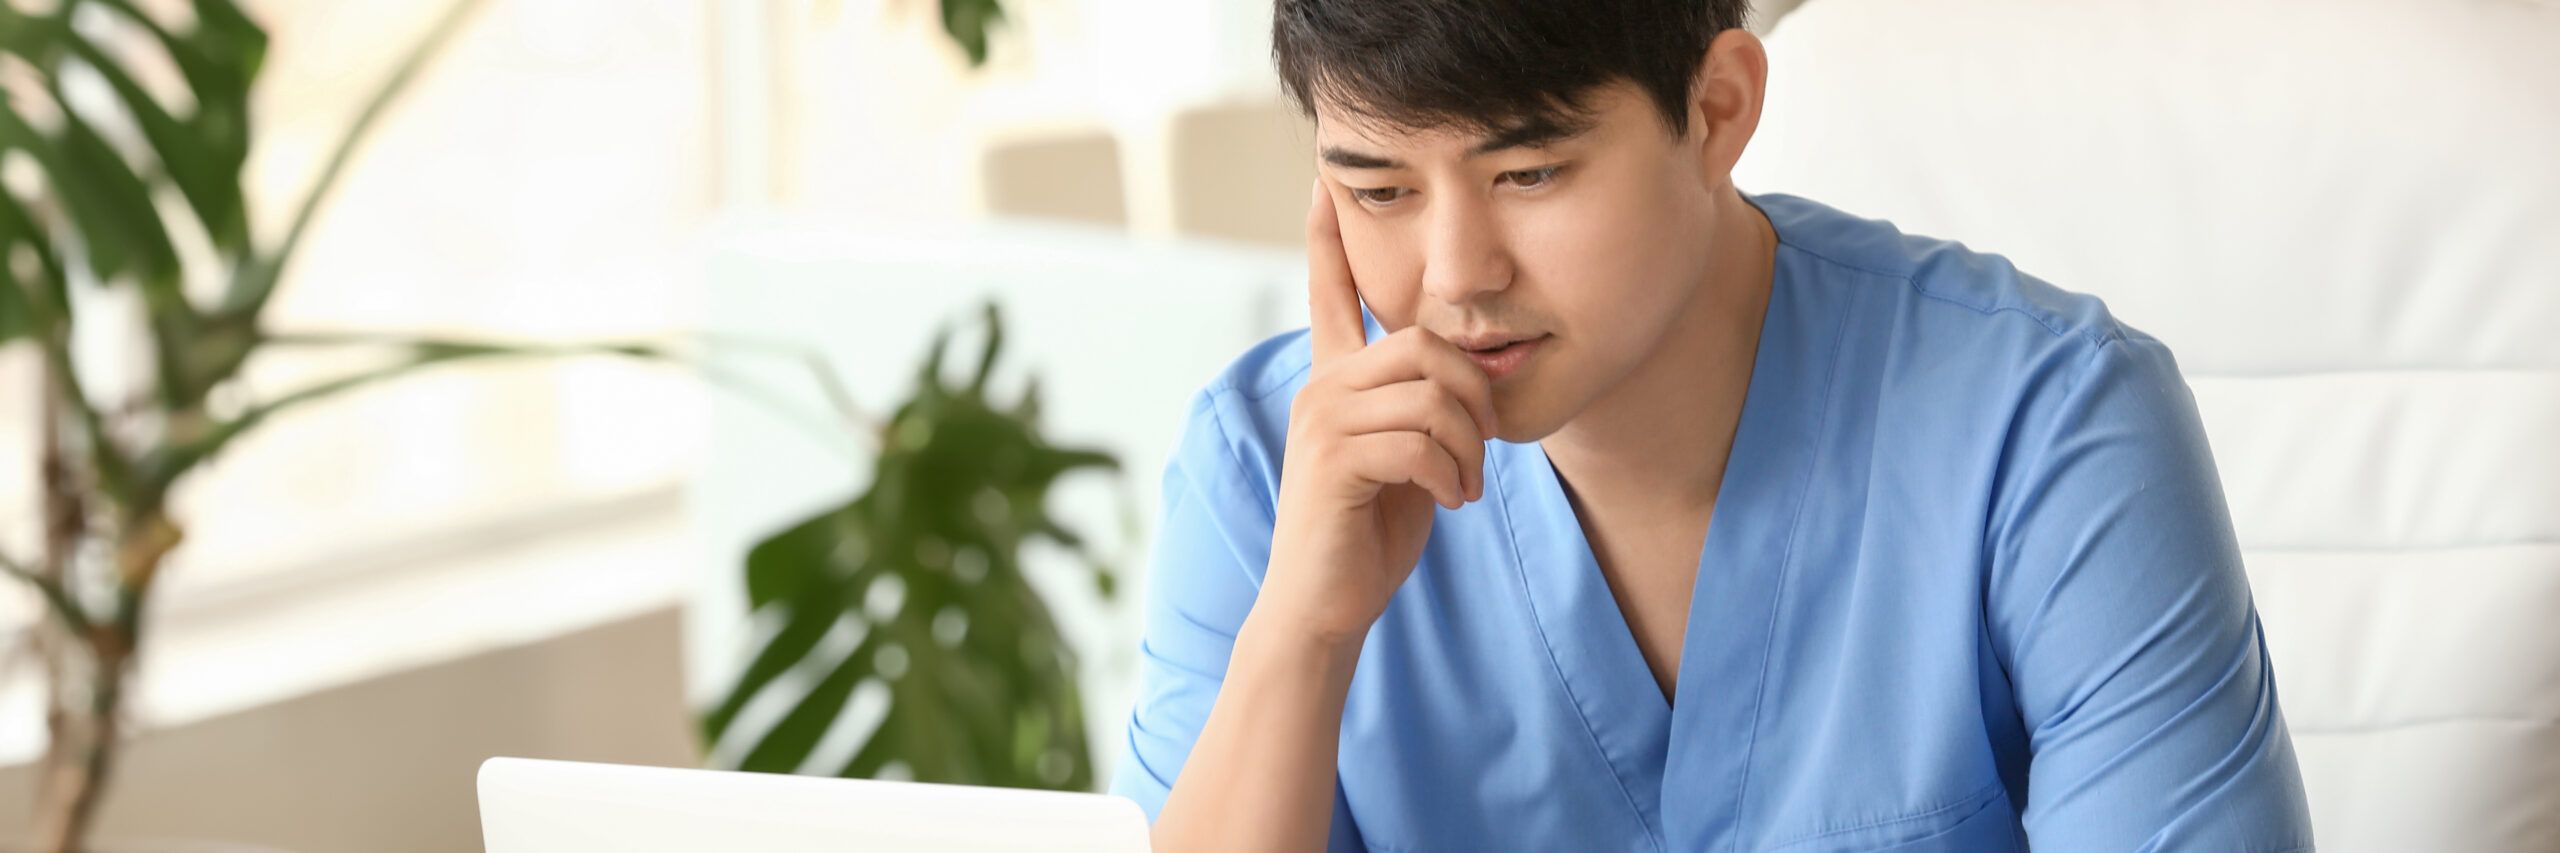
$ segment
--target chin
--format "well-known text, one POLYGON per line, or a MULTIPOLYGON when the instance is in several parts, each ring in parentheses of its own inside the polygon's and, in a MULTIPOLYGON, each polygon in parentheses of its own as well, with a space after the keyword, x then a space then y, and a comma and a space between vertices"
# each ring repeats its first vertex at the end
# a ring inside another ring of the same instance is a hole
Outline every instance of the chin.
POLYGON ((1529 401, 1519 399, 1516 393, 1507 395, 1498 395, 1495 403, 1496 417, 1502 429, 1492 438, 1516 444, 1538 441, 1554 431, 1558 424, 1551 423, 1551 416, 1545 407, 1529 401))

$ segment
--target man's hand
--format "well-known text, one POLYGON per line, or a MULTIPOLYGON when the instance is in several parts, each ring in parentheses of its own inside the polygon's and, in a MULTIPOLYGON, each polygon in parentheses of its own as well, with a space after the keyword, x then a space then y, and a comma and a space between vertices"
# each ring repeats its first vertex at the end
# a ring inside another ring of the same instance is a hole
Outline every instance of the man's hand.
POLYGON ((1341 720, 1363 640, 1393 591, 1412 571, 1430 529, 1434 502, 1453 508, 1482 495, 1483 436, 1495 434, 1489 381, 1454 345, 1416 327, 1367 345, 1357 290, 1340 239, 1332 201, 1319 179, 1307 218, 1314 368, 1293 402, 1271 554, 1263 584, 1235 637, 1216 699, 1152 829, 1153 848, 1164 853, 1322 850, 1335 830, 1332 821, 1341 720))
POLYGON ((1332 199, 1318 178, 1307 220, 1313 370, 1292 404, 1271 561, 1255 614, 1313 632, 1316 639, 1350 641, 1362 637, 1415 566, 1430 529, 1434 503, 1453 509, 1482 496, 1485 438, 1497 432, 1489 379, 1457 346, 1417 325, 1394 332, 1373 345, 1366 341, 1359 295, 1345 252, 1332 199))

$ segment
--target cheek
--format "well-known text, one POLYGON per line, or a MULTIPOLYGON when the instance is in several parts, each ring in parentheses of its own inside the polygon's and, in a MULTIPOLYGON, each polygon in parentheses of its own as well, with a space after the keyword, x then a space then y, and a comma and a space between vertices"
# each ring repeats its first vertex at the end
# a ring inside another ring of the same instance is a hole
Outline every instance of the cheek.
POLYGON ((1665 257, 1684 254, 1704 236, 1703 224, 1696 221, 1694 206, 1678 188, 1678 179, 1667 170, 1620 168, 1602 179, 1594 178, 1601 185, 1577 198, 1576 208, 1558 227, 1567 231, 1571 239, 1622 264, 1634 266, 1657 264, 1665 257))
POLYGON ((1542 213, 1524 235, 1522 258, 1527 279, 1546 283, 1553 294, 1550 306, 1568 326, 1582 330, 1643 328, 1664 317, 1686 291, 1679 281, 1685 253, 1677 218, 1619 197, 1604 203, 1561 205, 1542 213))
POLYGON ((1344 248, 1358 289, 1371 312, 1386 330, 1394 331, 1414 323, 1420 291, 1419 267, 1412 249, 1393 231, 1365 218, 1355 217, 1342 223, 1344 248))
POLYGON ((1637 191, 1610 194, 1587 203, 1555 206, 1536 219, 1534 249, 1521 254, 1529 279, 1544 284, 1545 307, 1573 340, 1570 358, 1557 361, 1573 377, 1565 384, 1583 388, 1603 388, 1644 359, 1676 321, 1695 285, 1694 233, 1683 213, 1637 191))

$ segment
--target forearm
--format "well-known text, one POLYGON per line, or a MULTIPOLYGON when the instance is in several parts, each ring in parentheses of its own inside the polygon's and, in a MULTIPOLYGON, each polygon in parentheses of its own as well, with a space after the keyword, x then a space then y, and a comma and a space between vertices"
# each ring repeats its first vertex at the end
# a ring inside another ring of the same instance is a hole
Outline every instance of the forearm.
POLYGON ((1154 826, 1153 847, 1159 853, 1202 851, 1320 851, 1325 847, 1331 817, 1341 716, 1359 651, 1358 641, 1329 640, 1257 610, 1240 629, 1219 696, 1154 826))

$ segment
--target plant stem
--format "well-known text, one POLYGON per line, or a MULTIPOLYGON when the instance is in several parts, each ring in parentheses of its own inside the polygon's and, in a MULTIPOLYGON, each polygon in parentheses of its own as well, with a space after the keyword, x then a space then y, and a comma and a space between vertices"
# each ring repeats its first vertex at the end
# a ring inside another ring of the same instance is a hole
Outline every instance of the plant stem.
MULTIPOLYGON (((103 657, 98 630, 66 618, 38 628, 36 636, 48 687, 47 722, 50 738, 40 769, 35 838, 41 851, 68 853, 78 850, 96 813, 103 779, 113 760, 116 709, 120 702, 125 656, 103 657), (80 692, 88 693, 89 702, 75 701, 80 692)), ((67 590, 80 543, 93 527, 64 429, 68 394, 77 392, 75 386, 49 375, 40 399, 45 552, 34 575, 55 590, 67 590)), ((76 597, 64 595, 76 608, 76 597)))
POLYGON ((48 716, 53 741, 46 756, 36 820, 36 849, 48 853, 78 853, 93 824, 118 752, 123 686, 129 675, 130 655, 73 641, 68 644, 71 654, 91 653, 91 702, 79 708, 64 707, 59 700, 48 716))

